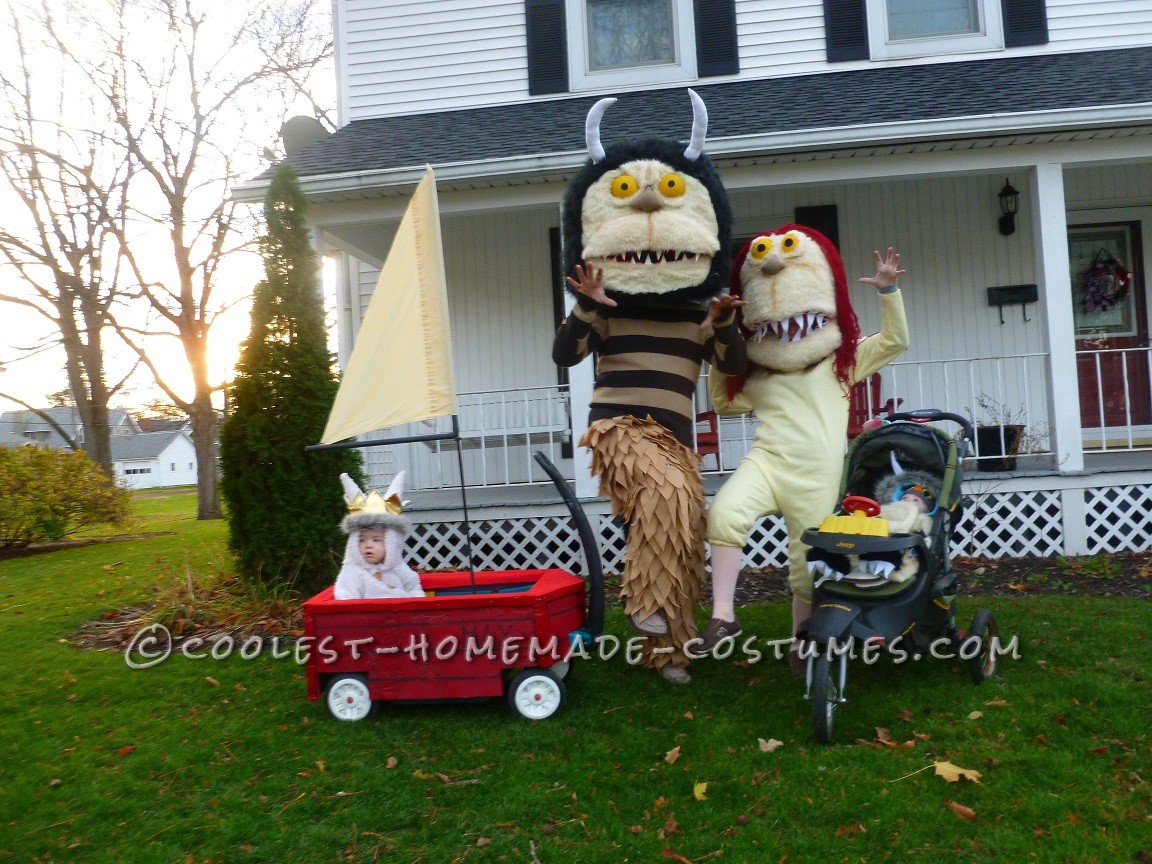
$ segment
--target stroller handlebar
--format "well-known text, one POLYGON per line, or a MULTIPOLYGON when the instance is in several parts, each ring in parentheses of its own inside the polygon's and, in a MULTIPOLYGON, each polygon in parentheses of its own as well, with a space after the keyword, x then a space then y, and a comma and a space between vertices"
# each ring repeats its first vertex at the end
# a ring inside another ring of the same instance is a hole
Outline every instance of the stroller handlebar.
POLYGON ((891 422, 901 420, 919 423, 931 423, 943 421, 953 422, 961 427, 961 441, 957 443, 961 458, 965 456, 970 444, 974 439, 974 432, 971 422, 966 418, 957 414, 937 409, 918 409, 913 411, 903 412, 898 412, 888 415, 885 419, 891 422))

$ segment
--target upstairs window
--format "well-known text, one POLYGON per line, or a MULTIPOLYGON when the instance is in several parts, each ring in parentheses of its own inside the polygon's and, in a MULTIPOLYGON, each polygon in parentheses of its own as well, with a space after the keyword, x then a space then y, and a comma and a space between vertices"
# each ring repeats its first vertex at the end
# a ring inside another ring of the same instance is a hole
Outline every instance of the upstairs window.
POLYGON ((1003 49, 1004 43, 999 0, 868 0, 868 17, 872 59, 882 59, 1003 49))
POLYGON ((1046 44, 1048 40, 1046 0, 824 0, 827 60, 832 63, 857 60, 877 60, 992 50, 1046 44))
POLYGON ((569 78, 571 91, 578 90, 696 80, 696 61, 691 0, 576 0, 567 5, 567 22, 569 45, 569 78))
POLYGON ((529 95, 541 95, 664 83, 690 83, 700 78, 738 74, 739 67, 734 0, 525 0, 529 95))

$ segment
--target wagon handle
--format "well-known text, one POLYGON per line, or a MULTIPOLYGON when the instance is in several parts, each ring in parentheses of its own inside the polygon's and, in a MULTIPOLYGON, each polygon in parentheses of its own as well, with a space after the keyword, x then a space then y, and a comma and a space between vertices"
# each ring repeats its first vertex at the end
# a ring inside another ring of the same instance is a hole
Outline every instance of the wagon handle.
POLYGON ((596 539, 584 511, 568 483, 553 463, 542 452, 538 451, 533 454, 536 461, 554 483, 565 503, 576 526, 583 547, 588 569, 589 588, 587 629, 594 642, 603 634, 604 612, 604 584, 602 566, 596 539))

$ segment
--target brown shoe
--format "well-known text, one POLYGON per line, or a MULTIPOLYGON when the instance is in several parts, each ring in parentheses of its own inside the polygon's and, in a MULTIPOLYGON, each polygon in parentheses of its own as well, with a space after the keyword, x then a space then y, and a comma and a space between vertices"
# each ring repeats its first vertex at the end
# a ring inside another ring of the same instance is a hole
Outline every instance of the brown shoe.
POLYGON ((711 618, 700 636, 701 644, 696 650, 706 653, 711 652, 720 641, 726 638, 735 638, 742 633, 738 620, 726 621, 716 618, 711 618))

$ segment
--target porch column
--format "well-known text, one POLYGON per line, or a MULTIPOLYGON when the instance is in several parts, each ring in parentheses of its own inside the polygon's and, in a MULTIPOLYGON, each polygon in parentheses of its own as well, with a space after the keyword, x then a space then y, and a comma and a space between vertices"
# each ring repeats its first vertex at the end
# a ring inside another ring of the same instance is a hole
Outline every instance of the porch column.
MULTIPOLYGON (((591 455, 587 449, 579 446, 579 442, 587 428, 594 381, 594 363, 591 358, 587 358, 569 369, 569 394, 572 418, 574 483, 576 496, 581 499, 598 497, 599 485, 591 473, 591 455)), ((575 304, 575 299, 571 292, 564 291, 565 315, 570 314, 575 304)))
POLYGON ((1074 326, 1067 238, 1067 220, 1062 163, 1038 163, 1031 178, 1029 194, 1034 205, 1029 207, 1035 224, 1034 237, 1037 277, 1044 303, 1050 373, 1048 382, 1049 426, 1051 446, 1056 458, 1057 470, 1067 472, 1082 471, 1084 466, 1074 334, 1074 326))

